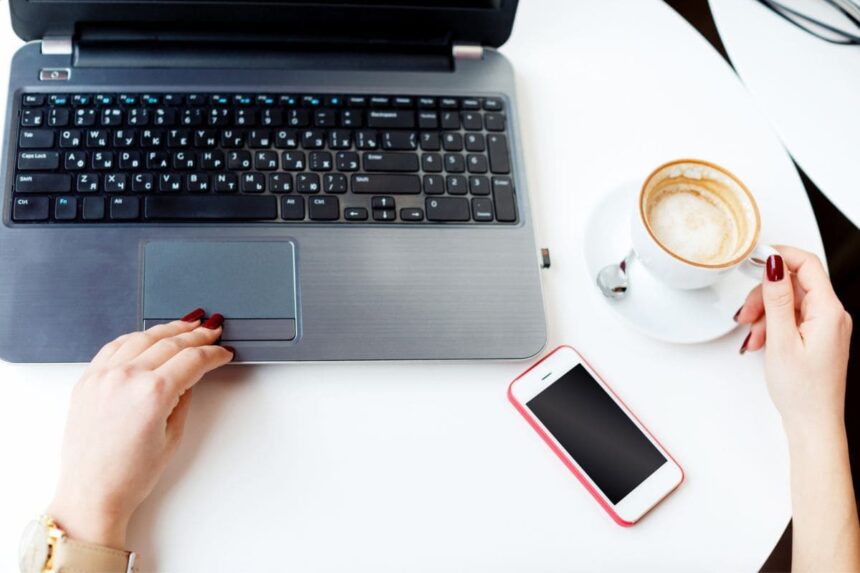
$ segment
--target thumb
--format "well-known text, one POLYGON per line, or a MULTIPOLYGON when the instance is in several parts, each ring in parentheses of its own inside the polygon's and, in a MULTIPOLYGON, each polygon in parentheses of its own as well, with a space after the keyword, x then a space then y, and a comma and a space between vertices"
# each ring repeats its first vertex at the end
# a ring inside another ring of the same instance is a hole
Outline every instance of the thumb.
POLYGON ((766 322, 766 333, 768 345, 782 345, 790 343, 798 338, 799 334, 795 316, 795 304, 793 287, 790 276, 785 270, 785 266, 781 256, 777 254, 767 257, 765 279, 762 286, 762 293, 765 310, 766 322))

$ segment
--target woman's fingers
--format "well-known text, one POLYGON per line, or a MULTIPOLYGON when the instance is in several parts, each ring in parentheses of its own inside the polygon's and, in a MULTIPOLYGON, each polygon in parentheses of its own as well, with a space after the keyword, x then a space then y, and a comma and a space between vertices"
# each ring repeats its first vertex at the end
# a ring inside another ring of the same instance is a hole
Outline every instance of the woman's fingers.
POLYGON ((224 318, 219 314, 215 314, 208 320, 193 330, 162 338, 141 353, 132 361, 132 365, 148 370, 154 370, 186 348, 210 345, 214 344, 222 334, 221 324, 224 318))
POLYGON ((210 345, 184 348, 154 371, 161 379, 169 381, 176 396, 181 395, 189 389, 208 372, 226 364, 233 360, 233 350, 228 347, 210 345))
POLYGON ((800 340, 795 311, 795 301, 794 290, 790 276, 783 259, 780 255, 771 255, 767 260, 765 280, 762 285, 762 296, 765 308, 765 318, 769 347, 777 346, 789 347, 800 340))
POLYGON ((182 436, 190 405, 192 393, 192 389, 190 388, 178 398, 177 404, 167 419, 166 432, 169 443, 174 447, 178 444, 182 436))
POLYGON ((789 246, 776 246, 789 270, 796 275, 799 285, 805 292, 819 294, 826 296, 836 297, 828 275, 821 261, 815 254, 789 246))
POLYGON ((154 326, 144 331, 131 333, 109 358, 105 359, 105 364, 109 367, 127 362, 135 358, 160 340, 193 330, 199 323, 199 318, 191 321, 181 319, 167 323, 154 326))
POLYGON ((766 322, 764 316, 762 316, 752 324, 749 332, 740 349, 740 353, 743 354, 749 351, 757 351, 763 347, 766 341, 766 322))
POLYGON ((762 297, 762 286, 759 284, 749 293, 743 306, 739 309, 734 318, 738 323, 750 324, 755 322, 761 318, 764 312, 764 305, 762 297))
MULTIPOLYGON (((764 314, 764 302, 762 296, 762 287, 760 283, 749 293, 743 306, 737 312, 734 318, 738 322, 744 324, 752 324, 758 321, 764 314)), ((792 274, 791 279, 794 294, 795 308, 800 309, 802 304, 805 299, 805 293, 799 284, 796 276, 792 274)))

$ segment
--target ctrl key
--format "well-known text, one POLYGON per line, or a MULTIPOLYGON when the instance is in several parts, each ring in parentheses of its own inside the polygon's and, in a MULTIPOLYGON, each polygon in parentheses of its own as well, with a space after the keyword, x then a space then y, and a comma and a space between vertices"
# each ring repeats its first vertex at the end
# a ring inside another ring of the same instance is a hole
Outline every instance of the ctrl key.
POLYGON ((45 197, 19 197, 14 200, 13 211, 13 220, 18 221, 40 221, 47 220, 49 215, 49 198, 45 197))

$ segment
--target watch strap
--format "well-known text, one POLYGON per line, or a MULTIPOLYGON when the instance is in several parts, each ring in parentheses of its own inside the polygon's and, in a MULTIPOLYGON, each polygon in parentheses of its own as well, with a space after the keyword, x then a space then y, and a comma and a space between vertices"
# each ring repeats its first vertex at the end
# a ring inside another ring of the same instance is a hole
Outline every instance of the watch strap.
POLYGON ((52 559, 52 572, 63 573, 131 573, 134 569, 135 553, 110 548, 76 540, 63 536, 53 548, 52 559))

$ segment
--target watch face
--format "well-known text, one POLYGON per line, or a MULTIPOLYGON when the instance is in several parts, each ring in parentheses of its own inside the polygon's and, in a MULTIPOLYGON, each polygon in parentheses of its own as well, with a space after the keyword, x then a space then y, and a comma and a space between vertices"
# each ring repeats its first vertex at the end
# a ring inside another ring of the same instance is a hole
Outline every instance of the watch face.
POLYGON ((26 528, 22 536, 19 549, 19 566, 21 573, 42 573, 48 556, 48 542, 47 529, 41 520, 33 520, 26 528))

